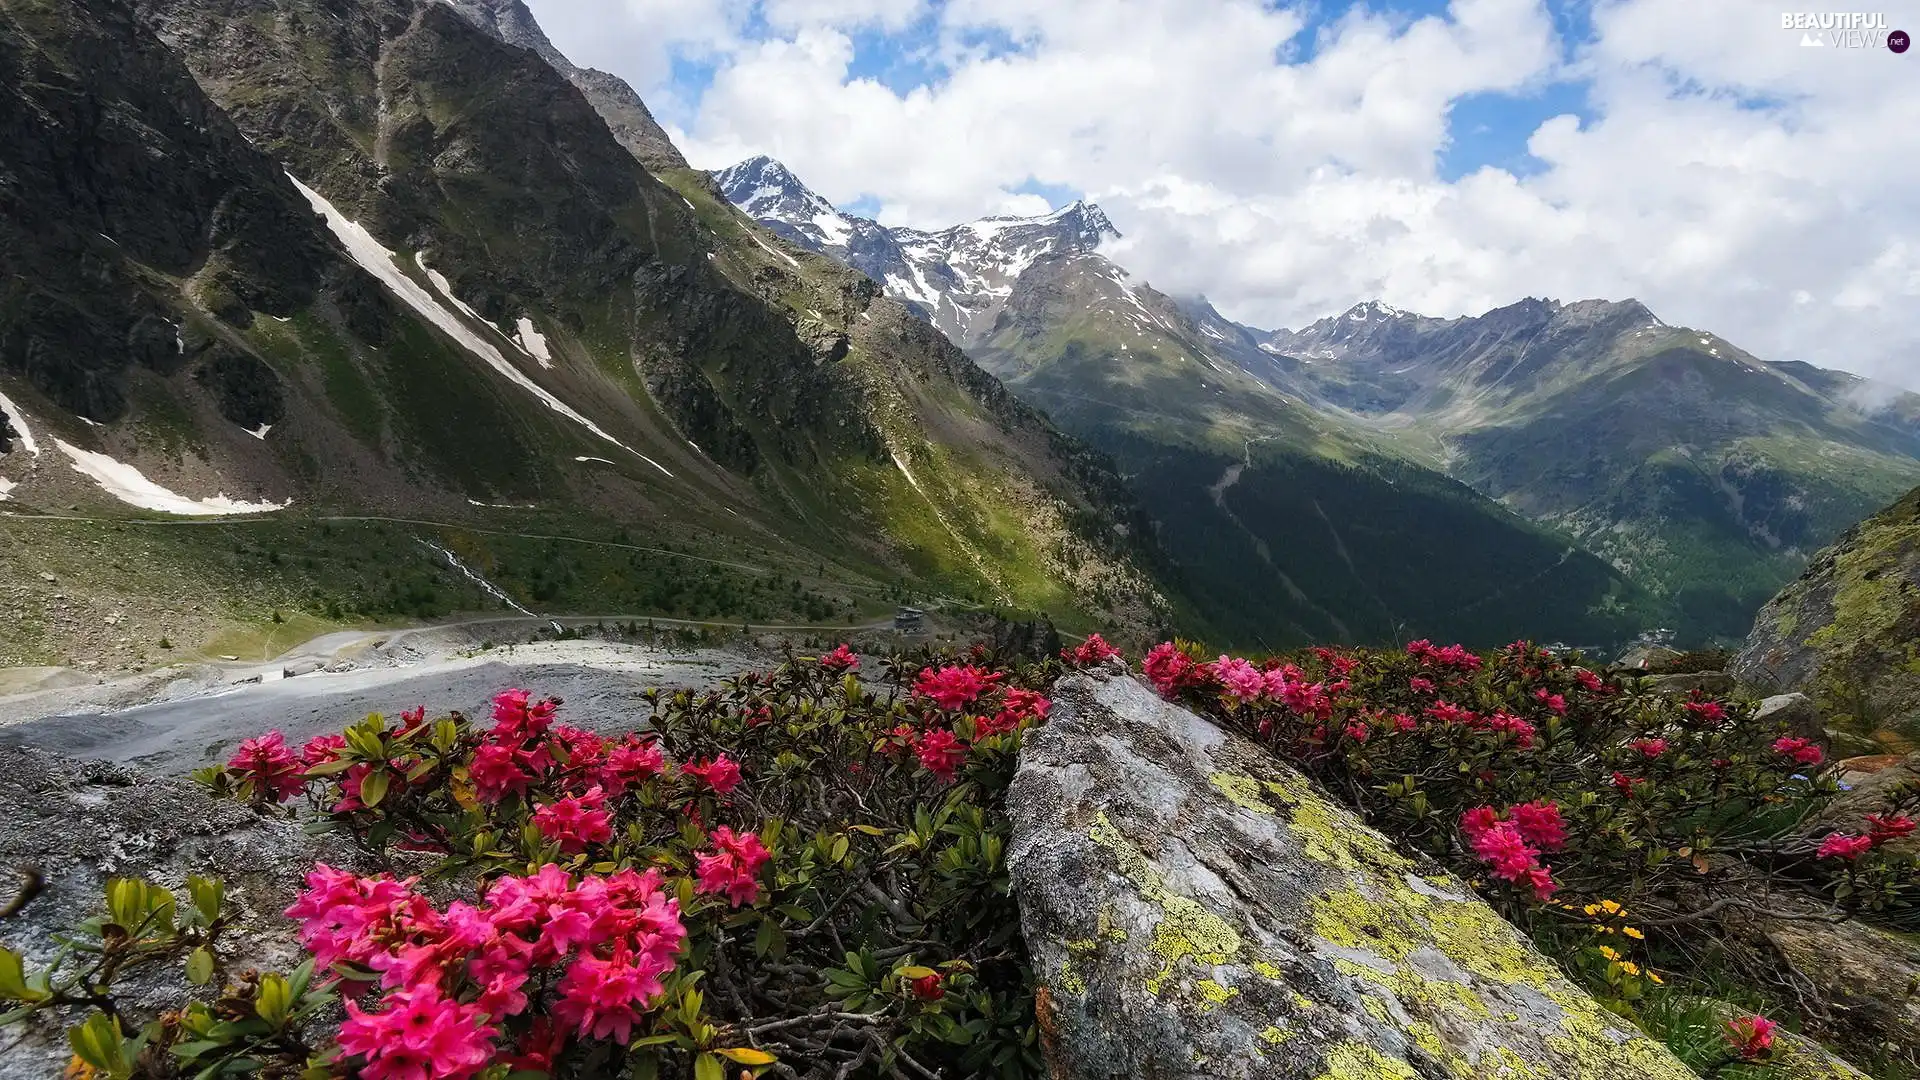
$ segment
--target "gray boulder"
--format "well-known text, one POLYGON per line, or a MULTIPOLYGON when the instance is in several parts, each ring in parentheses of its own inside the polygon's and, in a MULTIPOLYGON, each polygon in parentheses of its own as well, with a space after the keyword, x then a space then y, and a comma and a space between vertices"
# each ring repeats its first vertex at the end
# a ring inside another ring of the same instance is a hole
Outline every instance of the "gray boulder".
POLYGON ((1589 1080, 1680 1080, 1694 1075, 1664 1048, 1597 1005, 1462 883, 1436 867, 1418 865, 1265 751, 1160 698, 1130 677, 1101 673, 1061 679, 1050 723, 1027 736, 1010 796, 1014 827, 1008 860, 1040 980, 1043 1041, 1054 1080, 1107 1080, 1117 1077, 1416 1080, 1421 1077, 1518 1075, 1589 1080))
POLYGON ((1855 1061, 1880 1056, 1898 1061, 1908 1069, 1920 1068, 1920 945, 1907 936, 1893 934, 1854 920, 1832 923, 1807 920, 1761 920, 1763 938, 1787 965, 1799 1000, 1819 1003, 1830 1015, 1822 1021, 1834 1044, 1855 1061))
POLYGON ((1825 746, 1832 742, 1815 703, 1806 694, 1796 692, 1770 696, 1760 702, 1751 722, 1758 726, 1783 728, 1794 736, 1809 739, 1825 746))
POLYGON ((1735 688, 1735 681, 1732 676, 1724 672, 1710 671, 1650 676, 1645 677, 1648 688, 1656 692, 1683 694, 1698 690, 1711 695, 1722 696, 1732 693, 1735 688))
MULTIPOLYGON (((0 748, 0 871, 0 902, 16 898, 13 878, 37 872, 45 885, 11 916, 0 919, 0 943, 24 954, 31 970, 51 959, 59 947, 53 938, 102 910, 104 885, 112 877, 142 877, 172 889, 185 905, 184 881, 189 872, 223 878, 232 922, 220 939, 217 985, 248 969, 289 971, 305 958, 294 937, 294 924, 280 914, 301 888, 306 870, 317 860, 362 871, 373 869, 343 843, 308 836, 291 819, 263 817, 240 805, 216 800, 188 782, 155 778, 105 762, 77 760, 30 750, 0 748)), ((38 1080, 59 1075, 69 1056, 63 1025, 80 1019, 42 1014, 23 1028, 0 1029, 0 1080, 38 1080)), ((182 967, 143 968, 126 981, 120 1001, 134 1024, 184 1004, 189 990, 182 967)))

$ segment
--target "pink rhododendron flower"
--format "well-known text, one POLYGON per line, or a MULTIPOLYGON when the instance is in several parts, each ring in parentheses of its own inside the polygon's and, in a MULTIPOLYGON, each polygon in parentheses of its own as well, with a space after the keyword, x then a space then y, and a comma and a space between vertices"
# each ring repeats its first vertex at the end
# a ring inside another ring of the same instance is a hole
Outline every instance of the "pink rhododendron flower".
POLYGON ((562 850, 572 854, 582 851, 590 844, 607 843, 611 838, 611 813, 604 809, 604 792, 597 784, 581 795, 568 797, 538 807, 533 814, 533 823, 547 839, 559 843, 562 850))
POLYGON ((660 775, 665 769, 665 755, 655 741, 629 733, 624 741, 608 750, 599 774, 600 783, 610 795, 619 796, 629 787, 660 775))
POLYGON ((366 1013, 353 1001, 346 1003, 347 1018, 338 1032, 339 1045, 347 1054, 363 1058, 365 1063, 356 1074, 366 1080, 460 1080, 478 1074, 492 1059, 491 1039, 496 1032, 476 1006, 464 1006, 445 998, 436 982, 422 982, 388 993, 383 1012, 366 1013))
POLYGON ((1870 814, 1864 818, 1869 828, 1869 835, 1875 846, 1913 834, 1916 829, 1916 822, 1911 818, 1903 814, 1888 815, 1870 814))
POLYGON ((709 761, 680 766, 682 773, 694 777, 718 795, 728 795, 739 784, 742 775, 739 765, 722 753, 709 761))
POLYGON ((387 936, 404 924, 429 921, 432 908, 406 884, 383 874, 376 878, 363 878, 318 862, 306 876, 307 887, 283 913, 301 924, 298 934, 303 946, 315 956, 316 968, 324 969, 339 960, 362 965, 384 946, 377 939, 387 936))
POLYGON ((400 729, 403 733, 411 731, 423 725, 426 717, 425 705, 421 705, 402 712, 401 717, 402 724, 400 729))
POLYGON ((1267 682, 1266 675, 1245 659, 1222 655, 1213 667, 1214 674, 1227 692, 1245 703, 1259 699, 1266 692, 1267 682))
POLYGON ((759 892, 758 871, 772 858, 755 833, 736 835, 730 827, 719 826, 710 833, 709 839, 715 846, 716 851, 696 854, 697 891, 713 894, 724 893, 734 907, 755 901, 759 892))
POLYGON ((344 750, 347 744, 344 735, 337 733, 320 735, 308 741, 303 747, 300 756, 305 767, 309 769, 321 764, 338 760, 340 751, 344 750))
POLYGON ((948 665, 939 669, 925 668, 917 676, 913 689, 916 694, 930 698, 942 710, 957 711, 972 703, 1003 677, 1000 672, 988 673, 975 666, 948 665))
POLYGON ((1063 657, 1077 667, 1089 667, 1101 664, 1121 655, 1119 651, 1104 640, 1097 632, 1089 635, 1084 642, 1070 651, 1062 650, 1063 657))
POLYGON ((245 740, 227 763, 230 768, 252 783, 260 795, 274 802, 285 802, 305 788, 302 776, 305 768, 286 745, 282 731, 275 730, 258 737, 245 740))
POLYGON ((1163 695, 1169 695, 1193 683, 1195 663, 1170 642, 1165 642, 1153 647, 1142 660, 1142 670, 1154 687, 1163 695))
POLYGON ((1599 694, 1606 692, 1606 684, 1598 675, 1591 671, 1584 669, 1577 669, 1574 673, 1575 678, 1585 690, 1591 693, 1599 694))
POLYGON ((633 957, 626 949, 617 947, 610 959, 603 960, 590 955, 577 957, 558 986, 560 996, 553 1009, 558 1020, 575 1027, 580 1037, 609 1038, 623 1046, 631 1040, 633 1025, 639 1020, 641 1011, 664 990, 660 978, 668 969, 645 957, 633 957))
POLYGON ((1651 759, 1657 758, 1667 751, 1669 747, 1668 741, 1662 738, 1644 738, 1629 742, 1628 748, 1637 751, 1646 758, 1651 759))
POLYGON ((1547 852, 1559 851, 1564 848, 1567 838, 1564 820, 1559 805, 1546 799, 1513 806, 1509 812, 1510 818, 1528 842, 1547 852))
POLYGON ((1409 688, 1416 693, 1434 693, 1437 688, 1433 681, 1423 676, 1414 676, 1409 681, 1409 688))
POLYGON ((558 704, 550 698, 530 704, 528 691, 521 689, 510 689, 496 696, 493 703, 493 717, 496 725, 492 733, 497 740, 517 748, 527 740, 544 735, 550 726, 558 704))
POLYGON ((1459 827, 1470 843, 1475 842, 1480 836, 1493 828, 1500 820, 1497 810, 1490 806, 1481 806, 1463 812, 1459 821, 1459 827))
POLYGON ((1542 687, 1535 690, 1533 696, 1551 711, 1557 714, 1565 714, 1567 706, 1565 697, 1546 688, 1542 687))
POLYGON ((943 782, 952 782, 958 769, 965 762, 966 750, 952 732, 944 729, 934 729, 919 737, 916 748, 921 764, 943 782))
POLYGON ((1833 858, 1851 861, 1857 859, 1876 846, 1871 836, 1865 836, 1839 833, 1827 836, 1816 854, 1821 858, 1833 858))
POLYGON ((1734 1053, 1744 1060, 1758 1060, 1768 1055, 1773 1043, 1776 1024, 1767 1018, 1757 1015, 1729 1021, 1726 1025, 1727 1040, 1734 1053))
POLYGON ((1683 708, 1704 726, 1716 727, 1726 720, 1728 714, 1724 705, 1716 701, 1696 699, 1683 704, 1683 708))
POLYGON ((1624 796, 1631 798, 1634 794, 1636 787, 1647 782, 1642 779, 1631 777, 1619 771, 1611 773, 1610 784, 1624 796))
POLYGON ((858 657, 844 642, 833 651, 820 657, 819 664, 828 671, 839 672, 852 670, 858 667, 860 662, 858 657))
POLYGON ((1772 744, 1772 749, 1778 753, 1788 756, 1801 764, 1818 765, 1824 761, 1824 753, 1818 745, 1807 739, 1788 736, 1782 736, 1772 744))
POLYGON ((523 766, 522 753, 506 745, 484 741, 474 752, 468 764, 469 776, 474 785, 476 798, 483 803, 494 804, 509 796, 523 794, 536 778, 523 766))

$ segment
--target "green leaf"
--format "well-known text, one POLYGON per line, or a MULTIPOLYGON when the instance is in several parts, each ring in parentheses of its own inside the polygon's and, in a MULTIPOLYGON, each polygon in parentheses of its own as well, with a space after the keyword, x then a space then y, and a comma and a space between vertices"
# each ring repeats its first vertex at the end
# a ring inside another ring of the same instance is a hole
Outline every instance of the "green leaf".
POLYGON ((224 898, 224 885, 220 879, 191 875, 186 879, 190 899, 199 916, 202 925, 212 925, 219 917, 224 898))
POLYGON ((757 1066, 773 1064, 778 1060, 774 1055, 755 1048, 716 1048, 714 1052, 740 1064, 751 1066, 757 1066))
POLYGON ((720 1058, 711 1054, 703 1054, 695 1059, 694 1072, 694 1080, 726 1080, 725 1069, 720 1058))
POLYGON ((362 779, 360 789, 360 801, 369 808, 377 807, 387 793, 391 776, 386 768, 376 767, 362 779))
POLYGON ((210 981, 214 970, 214 957, 207 947, 202 946, 193 950, 188 956, 186 963, 186 973, 188 981, 194 986, 204 986, 210 981))
POLYGON ((37 1000, 37 995, 30 991, 26 982, 22 957, 11 949, 0 947, 0 999, 23 1001, 37 1000))
POLYGON ((321 763, 307 769, 304 775, 310 778, 317 778, 330 776, 345 772, 360 762, 351 758, 340 758, 335 760, 321 763))
POLYGON ((274 972, 261 977, 254 1007, 256 1014, 273 1029, 277 1030, 285 1025, 292 1006, 291 987, 285 977, 274 972))
POLYGON ((118 1078, 130 1075, 132 1066, 125 1059, 122 1036, 117 1021, 102 1012, 94 1012, 81 1024, 69 1029, 68 1038, 75 1055, 88 1064, 107 1072, 109 1077, 118 1078))

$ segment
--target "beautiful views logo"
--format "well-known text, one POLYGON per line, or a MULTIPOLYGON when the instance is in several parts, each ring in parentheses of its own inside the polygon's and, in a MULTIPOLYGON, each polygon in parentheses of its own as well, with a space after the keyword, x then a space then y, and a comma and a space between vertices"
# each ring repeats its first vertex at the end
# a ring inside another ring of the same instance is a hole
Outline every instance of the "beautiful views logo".
POLYGON ((1910 45, 1910 36, 1904 30, 1890 30, 1885 13, 1845 12, 1781 13, 1781 29, 1801 31, 1801 47, 1831 47, 1855 49, 1887 49, 1896 54, 1905 52, 1910 45))

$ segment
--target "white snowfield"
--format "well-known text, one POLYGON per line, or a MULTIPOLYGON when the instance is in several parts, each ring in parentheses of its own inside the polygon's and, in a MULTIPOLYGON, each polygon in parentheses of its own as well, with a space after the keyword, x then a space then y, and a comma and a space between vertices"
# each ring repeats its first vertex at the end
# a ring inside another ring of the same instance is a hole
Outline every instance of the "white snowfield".
POLYGON ((539 362, 544 369, 553 367, 551 350, 546 340, 530 317, 523 315, 517 319, 517 339, 520 347, 539 362))
MULTIPOLYGON (((394 253, 385 248, 363 227, 345 217, 324 197, 288 173, 289 178, 308 199, 316 212, 324 216, 331 231, 356 263, 380 280, 397 298, 517 386, 531 394, 549 408, 580 425, 594 435, 640 458, 671 479, 673 474, 651 458, 628 446, 531 380, 508 360, 503 353, 394 264, 394 253)), ((436 287, 448 292, 443 278, 428 269, 436 287)), ((425 265, 416 255, 416 261, 425 270, 425 265)))
POLYGON ((13 481, 0 476, 0 501, 5 501, 10 498, 10 492, 17 484, 13 481))
POLYGON ((70 458, 74 469, 92 479, 114 498, 138 508, 186 516, 215 516, 262 513, 284 509, 291 504, 291 500, 279 503, 237 501, 221 493, 208 498, 194 499, 173 492, 148 479, 136 468, 106 455, 84 450, 55 437, 54 445, 70 458))
POLYGON ((25 422, 24 415, 5 394, 0 394, 0 412, 4 414, 21 447, 31 455, 36 457, 41 453, 38 444, 25 422))

